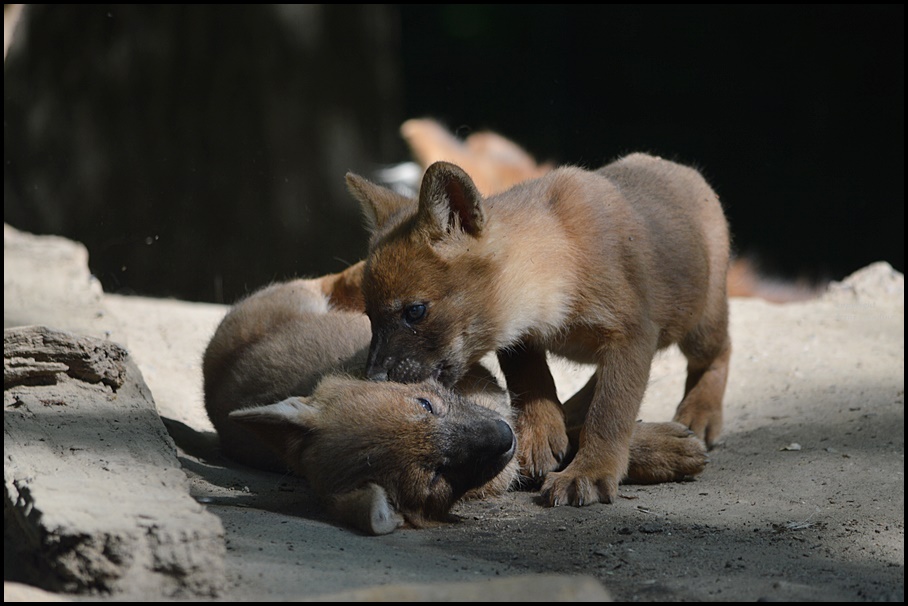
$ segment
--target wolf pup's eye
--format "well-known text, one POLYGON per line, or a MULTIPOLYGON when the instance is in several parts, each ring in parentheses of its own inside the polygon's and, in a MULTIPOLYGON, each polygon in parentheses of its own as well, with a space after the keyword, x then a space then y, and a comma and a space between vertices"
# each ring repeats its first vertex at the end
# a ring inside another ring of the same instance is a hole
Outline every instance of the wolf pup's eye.
POLYGON ((430 413, 434 414, 434 410, 432 405, 430 401, 424 398, 417 398, 417 402, 421 405, 423 409, 430 413))
POLYGON ((425 304, 412 304, 405 307, 403 313, 404 319, 407 323, 411 324, 419 322, 425 317, 427 308, 425 304))

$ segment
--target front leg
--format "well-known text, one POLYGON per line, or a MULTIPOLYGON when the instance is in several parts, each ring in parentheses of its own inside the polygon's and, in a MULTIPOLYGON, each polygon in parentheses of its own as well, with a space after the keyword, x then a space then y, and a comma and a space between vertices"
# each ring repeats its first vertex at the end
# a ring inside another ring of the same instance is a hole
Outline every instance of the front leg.
POLYGON ((561 403, 558 398, 554 380, 548 367, 545 352, 528 346, 521 346, 514 349, 498 352, 498 360, 512 396, 512 405, 518 409, 516 424, 518 443, 518 458, 521 474, 534 480, 540 480, 549 472, 558 468, 567 455, 569 445, 561 403))
POLYGON ((592 397, 584 425, 580 431, 578 451, 572 462, 562 471, 548 474, 542 488, 542 502, 550 506, 569 504, 579 506, 597 502, 610 503, 617 498, 619 484, 628 471, 631 444, 637 416, 647 384, 651 362, 656 350, 656 339, 636 338, 615 339, 602 349, 592 397))

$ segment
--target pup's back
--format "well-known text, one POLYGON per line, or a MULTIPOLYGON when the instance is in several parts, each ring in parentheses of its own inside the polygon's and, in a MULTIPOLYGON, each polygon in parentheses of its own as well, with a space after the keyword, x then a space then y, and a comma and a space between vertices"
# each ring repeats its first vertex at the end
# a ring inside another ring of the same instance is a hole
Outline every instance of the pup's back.
POLYGON ((271 404, 290 396, 309 396, 320 379, 327 374, 339 372, 349 374, 361 373, 371 335, 368 318, 363 314, 329 308, 327 299, 314 280, 295 280, 264 288, 236 304, 220 324, 206 350, 203 361, 205 405, 209 416, 219 435, 223 452, 233 459, 259 468, 282 469, 286 467, 256 436, 227 417, 230 412, 239 409, 271 404))
POLYGON ((691 329, 691 325, 675 315, 678 309, 697 310, 710 317, 710 322, 717 322, 724 312, 712 309, 720 305, 724 309, 730 246, 728 225, 718 197, 699 172, 689 167, 648 155, 635 153, 609 164, 597 171, 619 187, 624 196, 641 216, 648 229, 647 240, 652 257, 638 277, 641 283, 645 282, 660 326, 669 328, 663 336, 662 346, 678 341, 691 329))

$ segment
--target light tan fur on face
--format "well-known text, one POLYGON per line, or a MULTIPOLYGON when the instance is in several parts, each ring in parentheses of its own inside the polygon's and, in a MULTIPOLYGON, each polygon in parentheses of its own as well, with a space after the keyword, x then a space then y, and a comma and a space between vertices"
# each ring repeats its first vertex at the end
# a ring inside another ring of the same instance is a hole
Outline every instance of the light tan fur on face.
POLYGON ((687 387, 675 417, 711 444, 719 437, 730 346, 727 331, 726 277, 729 254, 728 228, 716 195, 695 170, 654 157, 635 153, 594 172, 565 167, 486 199, 479 195, 469 176, 456 166, 441 162, 427 168, 416 208, 405 214, 406 202, 393 200, 393 210, 382 207, 389 197, 373 193, 377 187, 354 175, 347 175, 350 189, 375 216, 395 216, 395 221, 377 225, 363 275, 363 294, 373 333, 367 376, 413 382, 432 376, 452 385, 468 362, 496 350, 517 408, 522 473, 545 479, 542 491, 550 504, 611 502, 628 467, 634 423, 648 378, 651 360, 658 349, 677 343, 689 361, 687 387), (564 471, 555 471, 567 457, 567 432, 548 369, 537 362, 546 350, 600 365, 587 417, 579 432, 577 453, 564 471))

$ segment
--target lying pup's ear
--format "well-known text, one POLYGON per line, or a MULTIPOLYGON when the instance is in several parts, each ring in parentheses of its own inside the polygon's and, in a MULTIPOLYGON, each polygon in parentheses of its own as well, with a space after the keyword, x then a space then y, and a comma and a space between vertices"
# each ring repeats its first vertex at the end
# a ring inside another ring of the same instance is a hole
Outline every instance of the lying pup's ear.
MULTIPOLYGON (((291 449, 299 449, 307 434, 317 431, 321 408, 310 398, 292 397, 271 405, 237 410, 230 413, 229 418, 254 432, 280 456, 293 466, 291 449)), ((404 523, 404 518, 396 511, 383 488, 372 482, 363 487, 343 494, 328 496, 326 500, 330 512, 339 522, 370 535, 379 535, 391 533, 404 523)))
POLYGON ((332 496, 329 505, 332 514, 340 522, 370 535, 378 535, 389 534, 399 527, 404 523, 404 519, 394 508, 388 499, 387 494, 383 488, 372 482, 363 487, 343 494, 332 496))
POLYGON ((234 411, 228 414, 229 419, 252 431, 279 456, 286 459, 288 452, 288 443, 291 437, 315 431, 321 410, 309 398, 291 397, 277 403, 266 406, 247 408, 234 411))

